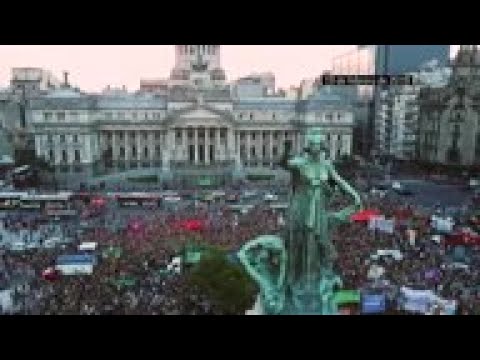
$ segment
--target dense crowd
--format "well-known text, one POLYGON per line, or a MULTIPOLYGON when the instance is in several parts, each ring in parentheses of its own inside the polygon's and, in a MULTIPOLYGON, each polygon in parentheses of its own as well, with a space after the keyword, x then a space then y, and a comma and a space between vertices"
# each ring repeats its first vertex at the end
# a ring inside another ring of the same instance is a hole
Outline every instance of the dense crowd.
MULTIPOLYGON (((16 305, 14 311, 29 314, 221 314, 220 310, 203 295, 188 285, 185 276, 162 272, 174 256, 188 244, 206 244, 218 246, 230 251, 237 251, 243 244, 259 235, 278 233, 284 223, 282 214, 263 203, 244 214, 232 211, 223 203, 182 202, 169 208, 149 209, 120 209, 114 201, 108 201, 105 210, 81 221, 57 220, 63 230, 72 237, 72 243, 55 248, 14 253, 2 250, 0 261, 0 284, 3 289, 14 286, 16 305), (54 266, 57 255, 76 252, 79 242, 98 242, 99 261, 92 275, 59 277, 53 281, 47 281, 40 275, 46 268, 54 266), (175 225, 193 218, 205 225, 194 231, 175 225), (121 249, 120 256, 106 256, 105 251, 112 248, 121 249)), ((372 232, 365 223, 351 223, 340 225, 333 230, 331 235, 338 252, 337 267, 347 289, 360 289, 375 285, 368 273, 373 261, 369 258, 377 249, 398 249, 405 255, 402 261, 390 259, 379 260, 392 289, 407 286, 436 290, 443 298, 459 300, 461 314, 480 314, 480 303, 477 290, 479 257, 474 250, 471 254, 472 262, 469 270, 444 268, 446 254, 452 250, 431 240, 430 216, 435 209, 421 209, 408 205, 404 199, 389 197, 379 198, 365 194, 365 207, 377 209, 387 217, 396 217, 400 210, 409 213, 410 222, 414 220, 417 238, 413 246, 407 239, 406 230, 408 226, 397 220, 395 233, 372 232), (427 279, 424 275, 431 268, 440 269, 439 279, 427 279)), ((39 215, 9 215, 1 221, 6 232, 27 228, 41 234, 42 239, 50 235, 49 229, 53 229, 51 222, 39 215)), ((336 200, 335 208, 345 205, 344 199, 336 200)), ((86 209, 76 204, 82 212, 86 209)))
MULTIPOLYGON (((448 255, 454 251, 442 242, 438 243, 432 240, 432 235, 436 233, 430 225, 430 219, 435 209, 424 209, 420 211, 396 199, 371 197, 366 200, 366 206, 377 209, 388 218, 396 218, 396 228, 393 234, 369 230, 365 223, 358 222, 340 225, 332 234, 338 253, 337 268, 343 278, 345 287, 351 289, 367 289, 376 285, 374 280, 369 279, 369 270, 372 264, 379 264, 385 269, 384 279, 388 279, 388 287, 392 295, 390 311, 398 310, 393 300, 394 295, 398 295, 399 287, 406 286, 416 289, 431 289, 446 299, 454 299, 458 301, 459 312, 463 314, 480 314, 480 288, 476 288, 480 280, 480 273, 477 268, 480 263, 480 254, 473 248, 469 254, 471 261, 468 268, 457 268, 448 266, 448 255), (379 260, 372 260, 370 256, 380 249, 400 250, 403 256, 402 261, 397 261, 392 258, 383 258, 379 260), (414 245, 409 242, 406 223, 416 230, 416 239, 414 245), (433 269, 438 270, 438 275, 433 278, 426 276, 433 269), (408 221, 404 221, 404 217, 398 214, 404 212, 409 214, 408 221)), ((459 213, 456 218, 459 224, 466 220, 466 216, 461 215, 463 209, 459 209, 459 213)))
POLYGON ((276 232, 278 228, 277 218, 272 211, 259 207, 242 216, 229 210, 225 206, 204 204, 202 208, 189 204, 171 209, 122 209, 111 203, 108 210, 95 217, 83 221, 84 232, 74 243, 59 249, 37 250, 20 254, 3 253, 2 268, 6 283, 18 283, 22 284, 16 293, 21 299, 19 303, 22 313, 41 314, 201 314, 218 313, 217 309, 186 283, 185 277, 162 272, 174 256, 187 244, 206 244, 218 246, 227 250, 238 250, 242 244, 258 235, 276 232), (55 264, 55 260, 60 253, 76 253, 75 245, 81 242, 98 242, 100 254, 102 250, 113 248, 121 249, 121 257, 101 258, 92 275, 84 276, 63 276, 49 283, 39 276, 43 270, 55 264), (192 218, 202 222, 204 227, 198 231, 192 231, 175 225, 192 218), (114 281, 123 278, 133 279, 134 283, 125 285, 114 281), (13 282, 14 277, 22 281, 13 282))

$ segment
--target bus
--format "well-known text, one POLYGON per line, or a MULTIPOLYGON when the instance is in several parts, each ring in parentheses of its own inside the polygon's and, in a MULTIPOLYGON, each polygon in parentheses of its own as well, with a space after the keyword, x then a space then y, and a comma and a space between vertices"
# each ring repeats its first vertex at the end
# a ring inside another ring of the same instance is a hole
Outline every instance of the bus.
POLYGON ((137 206, 146 207, 158 207, 160 202, 161 198, 160 194, 154 193, 122 193, 114 195, 120 207, 139 207, 137 206))
POLYGON ((33 181, 34 181, 34 172, 31 167, 30 165, 23 165, 25 166, 18 167, 13 170, 11 174, 12 178, 12 181, 15 187, 20 188, 30 187, 31 186, 33 181))
POLYGON ((71 207, 72 192, 60 192, 55 194, 28 194, 23 195, 20 199, 20 209, 35 209, 48 211, 57 210, 69 210, 71 207))
POLYGON ((0 195, 0 210, 9 210, 18 209, 20 205, 20 201, 22 197, 23 196, 27 194, 28 193, 20 192, 1 192, 0 195))

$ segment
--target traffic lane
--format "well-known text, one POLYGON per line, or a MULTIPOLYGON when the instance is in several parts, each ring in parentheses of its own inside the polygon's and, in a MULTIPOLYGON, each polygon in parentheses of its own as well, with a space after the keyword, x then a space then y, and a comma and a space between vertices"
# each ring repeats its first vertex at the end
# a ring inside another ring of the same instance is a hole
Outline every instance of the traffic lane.
POLYGON ((452 185, 436 184, 432 182, 414 180, 412 181, 404 181, 402 182, 407 188, 413 192, 413 194, 408 196, 396 195, 405 200, 405 201, 414 205, 418 205, 427 207, 431 207, 438 204, 441 206, 450 206, 452 207, 461 206, 467 203, 470 199, 471 195, 463 190, 462 186, 452 185))

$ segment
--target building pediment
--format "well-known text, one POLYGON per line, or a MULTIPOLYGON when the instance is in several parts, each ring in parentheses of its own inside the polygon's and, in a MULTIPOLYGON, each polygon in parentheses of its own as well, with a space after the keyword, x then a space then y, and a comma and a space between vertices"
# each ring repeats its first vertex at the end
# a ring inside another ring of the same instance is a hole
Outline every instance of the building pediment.
POLYGON ((222 111, 206 105, 198 105, 189 108, 176 111, 168 115, 166 121, 166 125, 171 127, 180 126, 225 126, 229 127, 234 126, 234 119, 232 114, 227 111, 222 111))
POLYGON ((198 108, 189 111, 179 116, 179 119, 183 120, 198 119, 204 119, 221 120, 221 115, 205 108, 198 108))

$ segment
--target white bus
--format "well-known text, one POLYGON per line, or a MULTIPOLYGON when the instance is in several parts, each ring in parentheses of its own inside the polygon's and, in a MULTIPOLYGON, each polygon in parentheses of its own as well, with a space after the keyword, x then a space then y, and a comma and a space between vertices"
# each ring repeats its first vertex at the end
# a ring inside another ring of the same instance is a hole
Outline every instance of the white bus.
POLYGON ((0 210, 10 210, 15 209, 19 207, 22 196, 26 195, 28 193, 22 192, 0 192, 0 210))
POLYGON ((20 202, 20 208, 25 209, 34 209, 55 210, 65 210, 69 209, 71 205, 71 201, 73 194, 72 192, 61 192, 54 194, 26 194, 21 197, 20 202))

